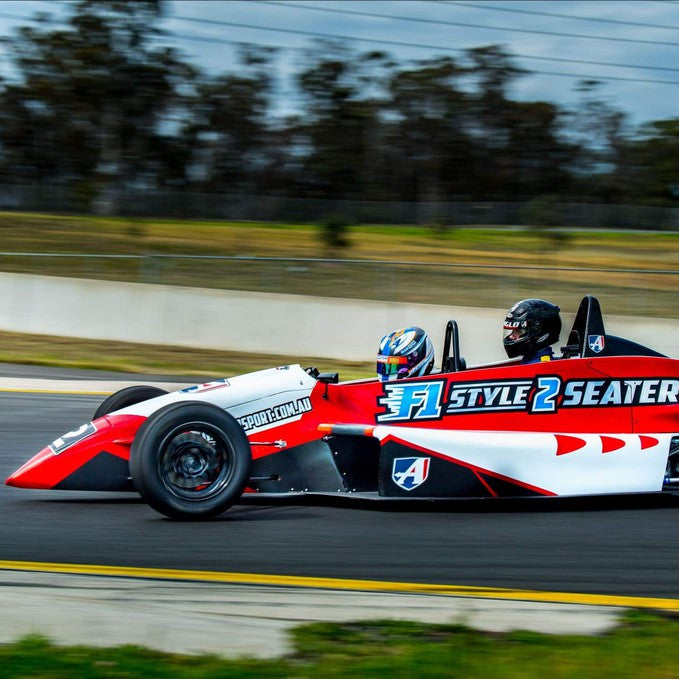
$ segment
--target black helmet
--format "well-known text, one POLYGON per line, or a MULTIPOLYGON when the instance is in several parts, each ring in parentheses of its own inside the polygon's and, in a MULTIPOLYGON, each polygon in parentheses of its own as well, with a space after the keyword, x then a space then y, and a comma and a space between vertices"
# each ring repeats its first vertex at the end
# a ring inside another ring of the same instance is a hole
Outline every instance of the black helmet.
POLYGON ((560 307, 544 300, 538 299, 528 299, 517 302, 507 313, 504 323, 503 345, 509 358, 520 356, 528 356, 557 342, 561 331, 560 307))

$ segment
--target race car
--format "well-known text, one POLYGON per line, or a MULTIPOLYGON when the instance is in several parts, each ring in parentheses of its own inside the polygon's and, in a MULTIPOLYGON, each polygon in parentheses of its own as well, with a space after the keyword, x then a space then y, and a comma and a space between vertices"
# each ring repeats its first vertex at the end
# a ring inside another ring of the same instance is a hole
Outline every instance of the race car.
POLYGON ((126 388, 105 399, 89 422, 55 439, 7 479, 9 485, 27 488, 70 490, 137 491, 156 511, 180 520, 216 517, 244 497, 256 501, 302 494, 344 496, 380 499, 560 496, 657 492, 679 488, 679 362, 632 341, 606 334, 598 300, 589 295, 581 301, 560 360, 523 365, 513 361, 468 368, 460 354, 457 324, 451 320, 446 327, 441 372, 384 383, 374 378, 340 383, 336 373, 319 374, 314 368, 288 365, 233 377, 217 379, 169 393, 148 385, 126 388))

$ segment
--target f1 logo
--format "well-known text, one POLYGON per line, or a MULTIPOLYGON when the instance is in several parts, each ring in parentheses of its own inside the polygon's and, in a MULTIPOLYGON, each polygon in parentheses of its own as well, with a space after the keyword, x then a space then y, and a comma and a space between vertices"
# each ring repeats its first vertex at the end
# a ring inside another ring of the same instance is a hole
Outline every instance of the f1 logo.
POLYGON ((384 383, 384 395, 377 398, 378 404, 384 408, 385 412, 377 414, 376 422, 415 421, 440 419, 442 415, 442 397, 445 380, 431 380, 433 381, 399 382, 384 383))
POLYGON ((409 457, 407 458, 395 458, 393 462, 392 473, 392 480, 400 487, 409 491, 421 485, 428 477, 430 462, 430 457, 409 457))

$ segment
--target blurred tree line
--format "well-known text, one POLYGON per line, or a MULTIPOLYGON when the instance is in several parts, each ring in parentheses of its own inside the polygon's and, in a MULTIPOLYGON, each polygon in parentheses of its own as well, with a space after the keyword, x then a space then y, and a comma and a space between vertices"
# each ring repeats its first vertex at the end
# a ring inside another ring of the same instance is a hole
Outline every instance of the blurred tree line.
POLYGON ((624 113, 609 106, 595 81, 580 83, 581 103, 574 112, 545 101, 516 102, 507 95, 514 80, 525 73, 499 45, 468 49, 462 58, 439 57, 404 65, 382 52, 359 53, 339 44, 319 44, 309 50, 294 77, 302 114, 282 115, 270 48, 243 47, 237 72, 209 75, 184 60, 176 50, 163 46, 158 26, 164 6, 160 0, 78 0, 66 24, 56 30, 47 17, 8 39, 13 57, 13 77, 0 84, 0 183, 56 187, 71 195, 83 208, 105 213, 119 212, 127 190, 164 190, 377 201, 532 200, 594 201, 646 205, 676 205, 679 201, 679 118, 652 122, 637 130, 627 130, 624 113))

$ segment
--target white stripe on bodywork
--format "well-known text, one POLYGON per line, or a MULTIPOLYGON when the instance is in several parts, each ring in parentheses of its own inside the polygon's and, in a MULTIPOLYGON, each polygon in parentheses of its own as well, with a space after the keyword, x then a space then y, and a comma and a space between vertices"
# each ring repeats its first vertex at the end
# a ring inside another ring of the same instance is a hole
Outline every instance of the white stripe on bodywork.
POLYGON ((390 426, 376 426, 373 435, 382 441, 391 436, 438 455, 561 495, 584 495, 600 493, 650 492, 661 491, 672 434, 644 434, 644 444, 648 445, 650 439, 657 439, 657 444, 642 448, 642 439, 636 434, 603 434, 624 444, 620 448, 604 453, 601 434, 564 434, 521 432, 448 431, 390 426), (571 452, 557 455, 559 436, 582 440, 582 447, 571 452))
MULTIPOLYGON (((188 391, 176 391, 118 410, 115 414, 127 414, 147 417, 163 406, 180 401, 191 401, 211 403, 226 410, 237 419, 262 410, 272 409, 285 404, 308 398, 317 382, 298 365, 291 365, 285 367, 268 369, 234 377, 220 385, 217 381, 205 384, 203 389, 188 391)), ((250 429, 248 434, 273 428, 284 422, 290 422, 301 419, 302 413, 295 416, 250 429)))

